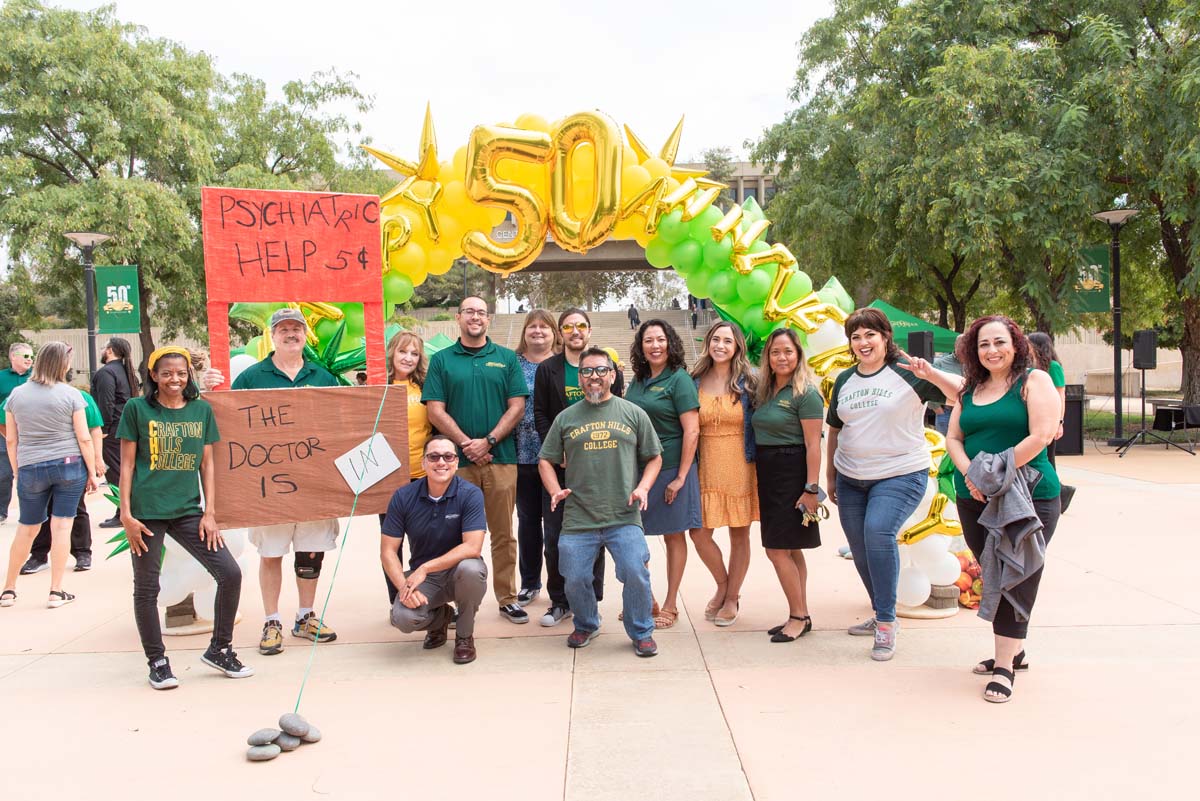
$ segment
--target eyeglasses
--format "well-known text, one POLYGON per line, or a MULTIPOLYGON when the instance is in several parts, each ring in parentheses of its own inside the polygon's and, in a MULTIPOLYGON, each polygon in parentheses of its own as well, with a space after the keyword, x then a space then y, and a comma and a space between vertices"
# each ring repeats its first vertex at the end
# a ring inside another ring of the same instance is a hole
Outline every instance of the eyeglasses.
POLYGON ((561 331, 569 334, 577 330, 581 333, 585 333, 590 330, 590 324, 583 322, 578 323, 567 323, 560 326, 561 331))
POLYGON ((443 462, 448 464, 457 460, 459 456, 455 453, 426 453, 424 457, 432 463, 443 462))
POLYGON ((607 366, 595 366, 593 367, 581 367, 578 371, 580 376, 587 377, 595 376, 604 377, 613 369, 607 366))
POLYGON ((460 309, 459 314, 466 317, 480 317, 485 318, 489 316, 487 309, 460 309))

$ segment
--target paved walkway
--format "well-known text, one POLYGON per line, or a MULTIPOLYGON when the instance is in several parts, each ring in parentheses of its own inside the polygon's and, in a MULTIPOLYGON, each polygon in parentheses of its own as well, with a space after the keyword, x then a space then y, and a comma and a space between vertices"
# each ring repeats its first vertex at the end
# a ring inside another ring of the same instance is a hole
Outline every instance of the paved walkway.
MULTIPOLYGON (((422 652, 419 635, 401 636, 387 625, 374 519, 355 521, 328 615, 339 640, 319 648, 300 710, 323 730, 325 740, 262 765, 244 762, 244 738, 293 706, 311 650, 290 636, 281 656, 256 654, 260 610, 253 561, 249 559, 236 647, 259 674, 249 680, 229 681, 199 663, 206 637, 167 638, 180 689, 163 694, 149 690, 130 608, 130 571, 123 557, 68 579, 80 601, 53 612, 41 606, 49 574, 22 578, 20 605, 0 611, 0 708, 5 712, 5 799, 456 799, 722 801, 811 798, 1128 799, 1193 796, 1188 766, 1200 746, 1200 703, 1192 686, 1200 672, 1200 603, 1196 591, 1196 514, 1200 507, 1200 457, 1138 447, 1125 460, 1097 454, 1060 459, 1065 479, 1080 489, 1054 540, 1029 647, 1032 670, 1019 676, 1013 703, 995 707, 980 700, 984 681, 968 668, 991 651, 989 627, 966 610, 944 621, 905 621, 895 661, 879 665, 868 659, 869 639, 846 637, 843 628, 870 613, 851 563, 833 556, 843 539, 835 523, 824 527, 825 545, 809 559, 814 632, 794 644, 770 644, 763 632, 787 614, 769 564, 756 547, 739 622, 725 631, 702 621, 710 580, 693 551, 683 585, 683 612, 675 629, 660 634, 657 659, 636 659, 616 620, 619 592, 610 577, 603 636, 578 653, 565 648, 566 627, 514 626, 500 619, 490 598, 480 613, 478 662, 464 668, 450 663, 450 649, 422 652)), ((664 586, 662 544, 654 543, 651 558, 657 588, 664 586)), ((11 538, 12 524, 0 529, 0 544, 11 538)), ((285 590, 285 615, 296 602, 285 590)))

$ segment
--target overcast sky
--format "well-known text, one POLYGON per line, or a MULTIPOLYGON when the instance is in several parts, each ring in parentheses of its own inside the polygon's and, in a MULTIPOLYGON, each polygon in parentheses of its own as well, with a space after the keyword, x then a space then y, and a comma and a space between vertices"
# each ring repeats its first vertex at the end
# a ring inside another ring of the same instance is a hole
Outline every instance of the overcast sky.
MULTIPOLYGON (((672 3, 620 0, 601 2, 488 2, 444 0, 421 2, 207 0, 202 3, 177 3, 160 0, 115 0, 119 19, 144 26, 152 36, 168 38, 212 56, 221 73, 248 72, 277 90, 285 82, 331 68, 357 73, 359 89, 375 97, 375 108, 362 122, 378 147, 415 160, 425 102, 431 102, 441 158, 447 160, 476 124, 509 121, 526 111, 552 119, 580 110, 599 109, 631 128, 656 151, 682 115, 687 115, 679 158, 688 161, 709 147, 725 145, 741 155, 743 142, 784 117, 797 63, 797 42, 814 20, 831 13, 829 0, 787 0, 672 3)), ((63 8, 88 9, 101 4, 76 0, 50 1, 63 8)))

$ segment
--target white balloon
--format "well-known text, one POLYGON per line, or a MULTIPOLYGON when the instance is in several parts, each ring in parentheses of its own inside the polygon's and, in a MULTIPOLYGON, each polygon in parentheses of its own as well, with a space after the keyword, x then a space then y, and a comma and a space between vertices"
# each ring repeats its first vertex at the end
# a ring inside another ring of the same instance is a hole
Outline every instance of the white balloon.
POLYGON ((222 531, 222 536, 228 549, 235 560, 240 559, 245 549, 248 539, 248 530, 244 528, 222 531))
POLYGON ((158 602, 160 606, 169 606, 179 603, 195 590, 203 586, 209 575, 206 569, 168 535, 163 535, 165 539, 166 553, 163 557, 162 569, 160 576, 160 590, 158 602))
POLYGON ((957 557, 949 552, 944 552, 935 567, 928 572, 929 581, 934 585, 952 585, 958 578, 961 572, 961 568, 957 557))
POLYGON ((931 595, 931 586, 928 578, 925 573, 915 566, 901 569, 898 583, 896 601, 901 605, 913 607, 923 605, 931 595))
POLYGON ((931 574, 941 562, 942 556, 948 553, 949 537, 941 534, 931 534, 913 544, 913 565, 921 569, 926 575, 931 574))
POLYGON ((956 503, 952 502, 948 502, 943 509, 942 515, 944 520, 953 520, 958 521, 960 518, 956 503))
POLYGON ((932 502, 937 493, 937 483, 935 479, 928 476, 924 494, 915 511, 904 521, 899 530, 898 534, 902 534, 909 529, 925 520, 928 517, 932 502))
POLYGON ((911 545, 899 544, 898 549, 900 561, 900 567, 903 568, 912 566, 912 560, 911 545))
POLYGON ((232 357, 230 361, 230 372, 229 381, 231 382, 238 377, 240 373, 250 366, 256 364, 258 360, 248 354, 242 353, 232 357))
POLYGON ((807 343, 808 347, 806 352, 807 356, 814 356, 833 349, 848 342, 843 325, 830 320, 825 320, 816 331, 807 335, 807 343))
POLYGON ((209 583, 193 592, 193 605, 198 619, 215 620, 215 604, 217 589, 216 582, 210 579, 209 583))

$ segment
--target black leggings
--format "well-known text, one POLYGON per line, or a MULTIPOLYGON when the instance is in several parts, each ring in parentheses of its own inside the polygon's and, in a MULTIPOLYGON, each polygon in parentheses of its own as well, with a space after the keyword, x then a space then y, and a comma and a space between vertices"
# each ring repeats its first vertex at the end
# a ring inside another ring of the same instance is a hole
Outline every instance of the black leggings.
MULTIPOLYGON (((956 502, 966 542, 977 559, 981 558, 988 536, 988 530, 977 522, 986 505, 968 496, 959 496, 956 502)), ((1002 595, 993 623, 993 631, 995 635, 1024 640, 1027 636, 1029 622, 1017 622, 1012 605, 1002 595)), ((1060 514, 1060 497, 1033 500, 1034 509, 1043 526, 1043 536, 1047 547, 1056 529, 1060 514)), ((1031 615, 1044 569, 1040 568, 1012 590, 1018 593, 1031 615)))
MULTIPOLYGON (((131 553, 134 573, 133 599, 135 620, 146 657, 151 664, 165 655, 157 604, 164 534, 169 535, 201 564, 217 582, 213 632, 209 648, 212 652, 230 647, 240 596, 242 574, 239 566, 226 546, 211 552, 198 536, 200 514, 168 520, 144 520, 140 521, 156 535, 147 541, 148 549, 142 556, 131 553)), ((196 610, 203 616, 209 610, 196 610)))

